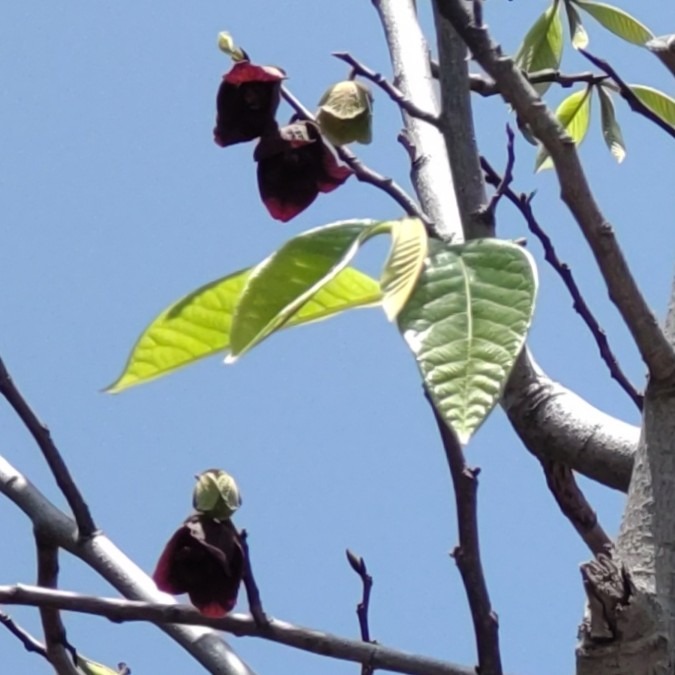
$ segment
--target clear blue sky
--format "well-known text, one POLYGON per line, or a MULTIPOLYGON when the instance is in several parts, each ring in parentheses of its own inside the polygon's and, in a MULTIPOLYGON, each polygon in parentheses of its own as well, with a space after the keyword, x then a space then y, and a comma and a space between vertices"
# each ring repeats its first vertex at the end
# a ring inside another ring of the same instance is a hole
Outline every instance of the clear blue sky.
MULTIPOLYGON (((355 610, 361 586, 343 557, 346 546, 363 555, 375 579, 371 612, 371 634, 385 644, 469 664, 474 662, 473 636, 461 581, 448 552, 456 543, 453 496, 443 454, 411 354, 379 310, 364 311, 278 335, 231 367, 214 359, 116 397, 98 393, 117 376, 140 329, 167 304, 198 285, 262 259, 292 233, 346 217, 396 217, 400 212, 390 198, 352 179, 285 226, 271 220, 258 199, 251 144, 221 150, 212 141, 216 88, 229 61, 216 49, 216 33, 227 28, 255 59, 287 69, 290 87, 310 107, 346 69, 329 52, 344 49, 389 75, 382 30, 368 1, 209 2, 43 2, 4 3, 0 11, 1 99, 0 353, 30 402, 50 427, 102 528, 125 552, 150 572, 166 539, 188 513, 194 473, 216 465, 236 476, 245 500, 235 522, 249 530, 253 561, 267 610, 280 618, 357 638, 355 610)), ((566 675, 573 669, 573 650, 584 601, 577 565, 590 556, 552 501, 538 468, 498 410, 469 445, 469 462, 481 466, 480 501, 482 545, 493 603, 499 614, 505 669, 519 675, 566 675)), ((617 101, 629 156, 617 167, 601 140, 596 106, 592 130, 581 151, 599 202, 613 223, 644 291, 659 313, 665 309, 675 247, 672 142, 617 101)), ((635 423, 638 415, 626 395, 611 381, 558 279, 542 263, 540 297, 530 344, 546 371, 605 410, 635 423)), ((537 192, 535 211, 573 269, 631 378, 641 387, 644 371, 596 272, 574 222, 558 202, 554 174, 533 175, 534 148, 519 141, 515 189, 537 192)), ((156 629, 67 615, 68 636, 83 653, 108 664, 127 661, 136 675, 191 675, 202 671, 184 652, 156 629)), ((260 675, 328 675, 357 672, 357 667, 250 639, 231 640, 260 675)), ((625 78, 673 92, 672 78, 654 58, 604 33, 590 18, 591 51, 613 61, 625 78)), ((34 582, 34 552, 30 526, 13 505, 0 500, 4 539, 0 561, 0 583, 34 582)), ((391 103, 376 91, 375 141, 358 152, 370 165, 407 185, 406 156, 395 140, 401 119, 391 103)), ((0 408, 0 451, 60 505, 62 501, 30 438, 4 404, 0 408)), ((507 51, 512 51, 546 2, 499 2, 486 3, 486 20, 507 51)), ((498 167, 504 166, 506 108, 496 99, 474 100, 481 151, 498 167)), ((0 631, 3 672, 20 675, 50 672, 38 657, 26 653, 7 631, 0 631)), ((669 4, 616 0, 659 34, 675 31, 675 13, 669 4)), ((63 557, 62 587, 71 591, 114 593, 80 563, 63 557)), ((606 489, 589 485, 587 494, 612 533, 619 523, 623 497, 606 489)), ((518 214, 503 204, 498 213, 501 236, 528 236, 529 248, 540 261, 540 250, 518 214)), ((8 608, 22 625, 40 632, 35 610, 8 608)), ((568 45, 562 67, 570 73, 588 69, 568 45)), ((385 248, 374 246, 362 262, 374 270, 385 248)))

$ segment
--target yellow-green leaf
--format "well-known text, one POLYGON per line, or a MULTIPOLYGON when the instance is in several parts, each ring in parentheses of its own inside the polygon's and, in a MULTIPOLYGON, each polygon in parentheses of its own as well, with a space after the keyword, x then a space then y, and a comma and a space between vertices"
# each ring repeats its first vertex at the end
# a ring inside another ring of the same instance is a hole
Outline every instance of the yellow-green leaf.
POLYGON ((634 94, 639 98, 641 102, 670 125, 675 127, 675 99, 656 89, 643 85, 628 85, 634 94))
MULTIPOLYGON (((558 69, 561 59, 563 47, 563 30, 558 0, 554 0, 553 4, 540 16, 527 33, 515 57, 516 64, 523 70, 528 73, 546 69, 558 69)), ((551 83, 540 83, 532 85, 541 96, 549 88, 551 83)))
POLYGON ((112 668, 86 658, 80 655, 77 655, 76 660, 76 664, 79 671, 85 675, 119 675, 119 670, 112 668))
MULTIPOLYGON (((106 391, 116 393, 167 374, 201 359, 227 350, 229 346, 232 316, 251 269, 246 269, 214 281, 197 289, 163 311, 143 332, 134 346, 121 375, 106 391)), ((381 297, 378 283, 366 275, 352 268, 345 268, 304 304, 288 321, 287 327, 318 321, 349 309, 379 304, 381 297)))
POLYGON ((589 41, 588 35, 583 25, 580 17, 574 6, 570 0, 566 0, 565 5, 569 26, 572 45, 576 49, 583 49, 588 45, 589 41))
POLYGON ((641 46, 654 37, 652 33, 647 27, 634 17, 620 8, 608 4, 587 0, 574 0, 575 4, 588 13, 609 31, 629 42, 641 46))
POLYGON ((407 218, 394 222, 391 227, 392 243, 389 255, 384 267, 380 282, 383 295, 382 306, 389 320, 394 320, 407 302, 420 274, 428 248, 427 232, 422 222, 416 218, 407 218))
MULTIPOLYGON (((586 87, 583 89, 575 92, 562 101, 556 110, 556 117, 577 146, 582 142, 588 130, 590 120, 591 102, 591 87, 586 87)), ((536 171, 552 168, 553 164, 546 148, 542 146, 536 158, 535 167, 536 171)))
POLYGON ((616 118, 613 102, 610 93, 602 86, 598 86, 597 91, 599 96, 601 111, 601 120, 603 137, 611 153, 620 164, 624 159, 626 154, 624 141, 620 127, 616 118))

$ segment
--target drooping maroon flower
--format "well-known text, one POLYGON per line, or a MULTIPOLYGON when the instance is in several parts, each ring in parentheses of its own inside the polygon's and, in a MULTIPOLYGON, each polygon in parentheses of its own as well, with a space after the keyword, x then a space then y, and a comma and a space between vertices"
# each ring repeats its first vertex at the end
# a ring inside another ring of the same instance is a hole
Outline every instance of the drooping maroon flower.
POLYGON ((281 81, 285 78, 285 74, 281 69, 270 66, 257 66, 245 60, 237 62, 223 78, 217 96, 217 110, 216 125, 214 129, 214 139, 217 144, 223 147, 257 138, 277 126, 274 118, 279 103, 281 81))
POLYGON ((200 513, 189 517, 170 539, 161 555, 154 573, 153 578, 159 589, 175 595, 188 593, 191 601, 202 614, 212 617, 222 617, 235 606, 244 567, 244 555, 238 533, 230 520, 218 521, 200 513))
POLYGON ((320 192, 327 193, 342 185, 352 172, 349 168, 338 164, 336 157, 324 142, 317 125, 311 122, 303 121, 280 128, 276 134, 263 136, 255 149, 254 158, 258 163, 257 173, 259 189, 262 199, 273 218, 286 222, 305 209, 311 204, 320 192))

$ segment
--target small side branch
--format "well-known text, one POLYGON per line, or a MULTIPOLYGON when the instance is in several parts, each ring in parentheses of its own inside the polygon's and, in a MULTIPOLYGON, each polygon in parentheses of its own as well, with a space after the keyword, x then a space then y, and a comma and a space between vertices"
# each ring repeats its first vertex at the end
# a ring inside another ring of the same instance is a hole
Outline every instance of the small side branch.
MULTIPOLYGON (((362 583, 362 600, 358 603, 356 611, 360 628, 361 638, 364 642, 371 643, 369 624, 369 607, 370 597, 373 581, 372 576, 368 574, 366 565, 364 559, 347 549, 346 554, 349 564, 359 577, 362 583)), ((369 664, 362 665, 361 675, 371 675, 375 671, 369 664)))
POLYGON ((147 621, 162 625, 181 623, 196 626, 207 626, 239 636, 259 637, 305 651, 337 659, 369 665, 374 669, 414 675, 476 675, 475 669, 385 647, 381 645, 343 638, 314 629, 299 626, 275 619, 271 620, 268 626, 261 630, 250 616, 234 614, 221 618, 206 617, 190 606, 182 605, 152 603, 82 595, 76 593, 50 590, 32 586, 17 585, 13 586, 0 586, 0 603, 46 607, 107 617, 115 622, 128 621, 147 621))
POLYGON ((437 114, 424 110, 415 104, 414 102, 404 95, 402 91, 390 83, 382 74, 370 69, 347 52, 334 52, 333 56, 341 60, 350 65, 355 74, 369 80, 375 84, 387 94, 391 99, 395 103, 413 117, 424 121, 438 127, 440 124, 440 119, 437 114))
MULTIPOLYGON (((513 180, 513 170, 515 163, 514 138, 514 133, 509 124, 506 125, 507 140, 507 161, 505 170, 503 175, 496 184, 492 183, 496 189, 490 200, 487 209, 493 215, 500 200, 509 187, 513 180)), ((486 182, 490 182, 488 178, 486 176, 486 182)))
MULTIPOLYGON (((347 147, 339 146, 334 149, 338 155, 352 170, 359 181, 370 184, 386 193, 398 203, 407 215, 420 218, 429 228, 431 222, 416 202, 392 179, 376 172, 367 166, 351 151, 347 147)), ((287 88, 282 86, 281 93, 284 99, 303 120, 315 121, 315 117, 287 88)))
POLYGON ((606 73, 616 86, 620 95, 628 104, 633 111, 643 116, 658 126, 674 139, 675 137, 675 127, 669 124, 644 104, 631 89, 627 83, 621 78, 613 67, 605 61, 595 56, 583 49, 578 50, 584 56, 592 63, 606 73))
POLYGON ((546 478, 547 484, 562 512, 568 519, 596 558, 601 554, 607 554, 612 549, 612 541, 598 522, 597 515, 588 502, 577 484, 572 470, 561 462, 539 458, 546 478))
MULTIPOLYGON (((643 406, 643 397, 630 382, 620 366, 609 344, 606 334, 585 301, 568 265, 559 259, 552 241, 546 232, 542 228, 534 214, 531 204, 533 195, 517 194, 508 186, 502 190, 504 195, 522 214, 531 232, 538 238, 544 250, 545 259, 560 277, 571 295, 574 308, 588 327, 595 341, 601 356, 611 375, 641 411, 643 406)), ((505 182, 485 158, 481 156, 481 165, 485 173, 486 181, 498 189, 505 182)))
POLYGON ((77 524, 80 537, 87 538, 93 535, 97 529, 87 505, 80 491, 74 481, 46 426, 41 423, 14 383, 4 363, 0 357, 0 392, 15 411, 37 443, 58 485, 69 505, 77 524))
POLYGON ((498 630, 498 618, 491 605, 481 560, 477 518, 477 505, 478 469, 473 469, 467 466, 462 448, 455 433, 449 429, 427 396, 432 407, 442 440, 451 474, 455 493, 459 536, 459 544, 452 553, 463 581, 473 621, 478 655, 478 670, 481 675, 503 675, 498 630))
POLYGON ((244 570, 243 579, 247 595, 249 610, 257 626, 262 628, 269 623, 269 619, 265 613, 262 604, 258 587, 253 574, 248 543, 248 534, 246 530, 242 530, 239 534, 241 544, 244 554, 244 570))
POLYGON ((38 654, 48 661, 49 659, 45 645, 30 634, 18 625, 14 621, 9 615, 0 610, 0 623, 22 643, 26 651, 38 654))
POLYGON ((675 76, 675 33, 654 38, 646 43, 646 47, 660 59, 662 63, 666 66, 673 76, 675 76))

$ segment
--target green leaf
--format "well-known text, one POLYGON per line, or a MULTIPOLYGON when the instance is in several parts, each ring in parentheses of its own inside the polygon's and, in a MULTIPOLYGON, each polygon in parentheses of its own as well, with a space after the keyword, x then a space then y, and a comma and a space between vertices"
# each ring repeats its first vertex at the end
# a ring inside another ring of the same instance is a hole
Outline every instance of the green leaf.
MULTIPOLYGON (((577 146, 582 142, 589 128, 591 105, 591 87, 587 86, 583 89, 575 92, 563 100, 556 110, 556 117, 577 146)), ((535 172, 553 167, 552 161, 546 148, 542 146, 535 161, 535 172)))
POLYGON ((601 120, 603 137, 611 153, 616 159, 619 164, 624 160, 626 154, 625 145, 620 127, 616 118, 614 106, 610 93, 602 86, 597 86, 597 91, 599 96, 601 111, 601 120))
MULTIPOLYGON (((117 393, 130 387, 150 381, 203 358, 222 352, 229 347, 232 316, 251 269, 239 271, 200 287, 163 311, 142 333, 132 350, 122 374, 106 391, 110 393, 117 393)), ((318 321, 348 309, 379 304, 381 297, 378 282, 352 268, 345 268, 300 308, 287 323, 287 327, 318 321)))
POLYGON ((382 306, 388 319, 393 321, 407 302, 421 272, 428 249, 428 240, 426 230, 422 222, 416 218, 407 218, 394 222, 391 232, 392 236, 392 246, 380 280, 383 296, 382 306))
POLYGON ((278 250, 254 268, 241 295, 233 316, 230 339, 230 353, 226 359, 226 363, 231 363, 279 328, 317 291, 349 263, 362 243, 380 223, 370 220, 354 220, 339 222, 305 232, 288 241, 278 250))
POLYGON ((119 670, 110 668, 104 665, 86 658, 78 654, 76 658, 76 663, 78 670, 85 675, 119 675, 119 670))
POLYGON ((640 100, 645 105, 670 125, 675 127, 675 99, 660 91, 644 85, 629 85, 629 87, 640 100))
POLYGON ((413 295, 399 316, 399 329, 415 356, 425 384, 437 410, 463 443, 467 442, 498 401, 501 391, 524 341, 531 322, 537 285, 536 272, 532 258, 523 248, 509 242, 494 239, 472 240, 465 244, 448 246, 434 240, 430 242, 430 253, 413 295))
MULTIPOLYGON (((563 46, 563 30, 558 0, 555 0, 551 6, 540 16, 527 33, 515 57, 516 64, 523 70, 528 73, 551 68, 558 69, 561 61, 563 46)), ((532 85, 541 96, 549 87, 551 83, 540 83, 532 85)))
POLYGON ((640 46, 644 46, 646 42, 654 37, 651 31, 643 24, 625 11, 614 6, 589 0, 574 0, 575 4, 588 13, 609 31, 627 41, 640 46))
POLYGON ((589 41, 588 35, 583 25, 579 14, 570 0, 565 0, 565 6, 567 14, 572 44, 575 49, 583 49, 588 45, 589 41))

